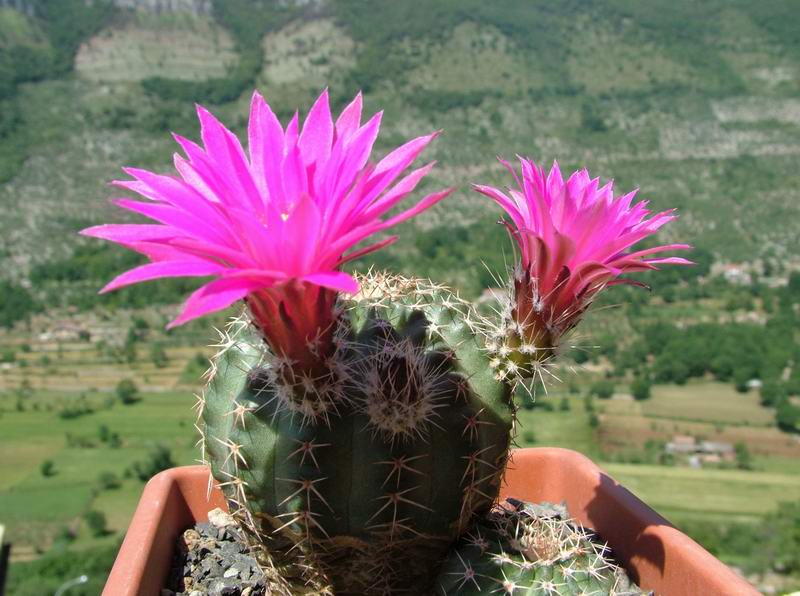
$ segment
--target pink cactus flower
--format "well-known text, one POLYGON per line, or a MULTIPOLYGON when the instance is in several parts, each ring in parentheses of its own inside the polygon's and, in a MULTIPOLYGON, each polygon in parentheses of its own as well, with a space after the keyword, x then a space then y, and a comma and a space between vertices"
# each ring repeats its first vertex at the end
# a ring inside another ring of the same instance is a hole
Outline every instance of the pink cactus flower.
POLYGON ((663 251, 690 249, 687 244, 668 244, 636 251, 629 251, 635 244, 655 233, 664 225, 677 217, 672 210, 651 215, 646 200, 632 203, 637 191, 614 197, 612 181, 600 187, 599 178, 591 179, 586 169, 574 172, 565 183, 557 163, 547 172, 530 160, 520 158, 522 180, 510 163, 500 160, 514 178, 517 188, 508 188, 508 194, 490 186, 474 185, 475 190, 491 198, 505 210, 512 222, 503 222, 520 250, 520 260, 514 273, 514 290, 510 318, 515 326, 516 344, 522 353, 539 354, 534 360, 540 361, 550 356, 562 336, 576 325, 598 292, 610 285, 625 283, 642 285, 635 281, 619 277, 624 274, 655 269, 662 264, 692 264, 688 260, 678 257, 649 257, 663 251))
POLYGON ((451 193, 452 188, 428 195, 410 208, 390 217, 384 216, 410 194, 435 164, 429 163, 398 179, 438 133, 415 138, 394 150, 375 165, 367 164, 381 124, 381 112, 361 124, 362 99, 359 93, 333 122, 326 89, 312 106, 301 128, 296 113, 285 129, 260 94, 253 94, 248 127, 248 152, 244 150, 237 137, 205 109, 197 106, 203 147, 181 136, 173 135, 187 156, 174 155, 174 164, 180 178, 132 168, 123 170, 134 179, 113 183, 142 196, 147 200, 116 199, 116 205, 154 220, 155 224, 111 224, 84 229, 82 234, 115 242, 144 255, 152 261, 119 275, 100 291, 106 292, 132 284, 164 277, 215 277, 189 296, 180 315, 169 326, 176 326, 244 299, 254 320, 275 352, 294 361, 310 359, 332 341, 333 306, 338 292, 355 293, 359 287, 354 277, 340 270, 342 264, 392 243, 395 235, 353 251, 353 247, 373 235, 417 215, 451 193), (297 336, 305 338, 306 347, 298 347, 297 336))

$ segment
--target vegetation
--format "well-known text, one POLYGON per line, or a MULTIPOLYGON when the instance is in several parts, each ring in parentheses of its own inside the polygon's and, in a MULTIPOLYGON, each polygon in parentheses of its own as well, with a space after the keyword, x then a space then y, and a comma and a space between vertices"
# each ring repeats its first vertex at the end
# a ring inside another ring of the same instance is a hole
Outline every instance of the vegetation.
POLYGON ((84 520, 91 532, 93 536, 98 537, 104 536, 108 533, 106 516, 102 512, 94 510, 88 510, 83 516, 84 520))
POLYGON ((0 327, 10 327, 20 322, 24 322, 31 314, 39 310, 39 306, 28 291, 22 287, 9 281, 0 281, 0 327))
POLYGON ((101 593, 119 547, 118 543, 104 545, 75 551, 56 549, 36 561, 15 563, 11 567, 7 586, 9 593, 18 596, 40 596, 44 593, 55 593, 64 582, 84 574, 88 575, 89 580, 86 584, 72 588, 69 593, 73 595, 90 596, 101 593))
POLYGON ((48 477, 52 476, 56 473, 54 463, 52 460, 44 460, 40 466, 40 472, 43 477, 48 477))
POLYGON ((175 466, 170 449, 164 445, 159 444, 150 452, 146 460, 139 462, 135 462, 131 468, 132 472, 140 481, 145 482, 157 473, 175 466))
POLYGON ((116 395, 120 402, 125 405, 130 405, 139 401, 139 393, 138 388, 134 381, 127 379, 123 379, 117 384, 116 391, 116 395))

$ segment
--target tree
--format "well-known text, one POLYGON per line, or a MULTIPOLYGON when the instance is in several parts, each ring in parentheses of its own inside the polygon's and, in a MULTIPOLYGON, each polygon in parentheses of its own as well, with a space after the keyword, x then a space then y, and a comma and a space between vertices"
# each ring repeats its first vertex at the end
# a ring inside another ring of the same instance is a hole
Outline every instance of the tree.
POLYGON ((770 540, 772 549, 771 557, 775 567, 788 574, 797 573, 800 569, 800 501, 795 502, 786 502, 779 504, 778 510, 768 516, 765 525, 769 527, 770 540))
POLYGON ((23 287, 12 283, 8 281, 0 281, 0 327, 10 327, 19 321, 23 321, 27 319, 30 314, 39 310, 39 306, 32 295, 23 287))
POLYGON ((785 385, 779 381, 775 380, 765 380, 760 390, 760 401, 762 405, 769 407, 773 407, 780 403, 787 395, 785 385))
POLYGON ((746 443, 740 441, 736 443, 734 447, 735 451, 737 466, 739 469, 748 470, 753 470, 752 456, 746 443))
POLYGON ((780 429, 789 432, 796 432, 800 431, 800 408, 791 403, 788 399, 784 399, 777 407, 776 412, 776 422, 780 429))
POLYGON ((126 362, 130 364, 136 362, 137 358, 136 340, 135 335, 133 336, 129 334, 124 344, 123 349, 123 355, 126 362))
POLYGON ((793 271, 789 276, 787 285, 786 289, 789 296, 796 300, 800 300, 800 271, 793 271))
POLYGON ((746 367, 739 367, 734 370, 733 379, 736 391, 740 393, 747 393, 749 389, 749 382, 753 377, 753 371, 746 367))
POLYGON ((143 462, 135 462, 132 467, 133 473, 142 481, 146 481, 156 474, 162 471, 170 468, 176 465, 172 459, 170 450, 166 446, 158 444, 150 453, 148 459, 143 462))
POLYGON ((168 363, 168 357, 165 350, 161 344, 156 342, 150 345, 150 358, 154 365, 158 368, 164 368, 168 363))
POLYGON ((108 533, 107 524, 107 520, 105 514, 96 510, 90 510, 83 514, 83 518, 86 523, 93 536, 98 537, 104 536, 108 533))
POLYGON ((608 399, 613 396, 615 387, 613 382, 607 379, 603 379, 592 384, 590 391, 591 394, 596 396, 601 399, 608 399))
POLYGON ((99 487, 103 490, 114 490, 119 488, 121 484, 117 476, 113 472, 107 471, 99 474, 97 480, 99 487))
POLYGON ((631 393, 635 400, 640 401, 648 399, 651 397, 651 382, 646 378, 642 377, 638 377, 633 380, 630 386, 631 393))
POLYGON ((132 380, 128 379, 123 379, 117 384, 116 391, 116 396, 123 404, 128 405, 134 404, 140 400, 138 388, 132 380))
POLYGON ((46 477, 50 477, 55 475, 55 470, 54 461, 47 459, 42 462, 40 466, 40 471, 42 476, 46 477))

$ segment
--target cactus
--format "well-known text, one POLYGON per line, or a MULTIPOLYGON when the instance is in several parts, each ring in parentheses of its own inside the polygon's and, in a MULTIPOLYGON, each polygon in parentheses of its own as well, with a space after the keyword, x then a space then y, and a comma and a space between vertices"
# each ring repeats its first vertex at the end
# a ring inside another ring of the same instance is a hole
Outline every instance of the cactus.
POLYGON ((639 596, 644 594, 611 559, 610 549, 590 531, 571 521, 564 506, 527 504, 510 498, 506 503, 494 508, 489 515, 475 523, 456 545, 443 565, 437 581, 437 594, 467 596, 490 594, 545 596, 561 595, 568 596, 588 595, 639 596))
MULTIPOLYGON (((297 378, 283 358, 273 353, 244 317, 235 321, 225 336, 201 404, 204 451, 214 476, 251 534, 267 544, 273 557, 287 561, 298 544, 317 584, 331 584, 336 593, 424 593, 431 587, 440 559, 477 514, 485 513, 496 499, 510 441, 513 409, 510 383, 496 380, 483 339, 481 323, 468 304, 441 287, 419 281, 373 275, 360 279, 361 295, 349 300, 340 300, 333 342, 336 348, 316 377, 297 378)), ((306 583, 309 573, 299 574, 306 583)))

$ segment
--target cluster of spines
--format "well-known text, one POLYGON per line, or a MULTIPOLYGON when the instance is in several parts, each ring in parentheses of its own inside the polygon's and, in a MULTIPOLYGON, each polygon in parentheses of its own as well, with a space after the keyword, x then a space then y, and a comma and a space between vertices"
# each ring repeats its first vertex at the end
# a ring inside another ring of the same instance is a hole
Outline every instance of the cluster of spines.
MULTIPOLYGON (((535 398, 537 389, 542 388, 546 393, 548 385, 554 382, 560 383, 556 363, 568 337, 575 342, 574 328, 591 304, 597 292, 596 288, 562 312, 547 312, 547 297, 539 294, 536 279, 531 277, 518 263, 501 292, 495 296, 497 305, 489 304, 493 316, 481 318, 480 327, 485 338, 485 347, 491 357, 490 362, 496 380, 513 384, 524 389, 531 398, 535 398), (530 302, 532 306, 531 313, 523 320, 519 320, 517 310, 520 300, 530 302), (521 292, 530 294, 522 297, 517 295, 521 292)), ((569 344, 567 348, 584 349, 588 347, 569 344)), ((550 292, 559 290, 560 284, 550 292)))
MULTIPOLYGON (((477 313, 470 303, 443 285, 436 285, 429 281, 371 272, 359 280, 365 290, 359 298, 366 303, 367 307, 384 313, 390 322, 398 303, 411 310, 438 304, 451 324, 458 322, 467 326, 472 336, 478 339, 480 348, 491 351, 491 323, 477 313), (413 302, 408 302, 408 297, 413 297, 413 302)), ((490 486, 499 486, 507 457, 505 450, 502 457, 491 460, 486 458, 486 453, 497 446, 491 445, 476 450, 462 458, 465 462, 465 468, 460 480, 463 491, 462 509, 460 515, 463 524, 469 523, 473 513, 481 504, 493 501, 495 497, 487 492, 490 486)), ((483 417, 484 408, 463 416, 462 438, 471 442, 476 441, 482 425, 494 424, 483 417)), ((433 321, 427 321, 426 332, 431 345, 445 338, 441 335, 446 329, 433 321)), ((457 394, 465 399, 469 392, 469 374, 457 382, 457 394)), ((426 420, 431 421, 436 410, 436 395, 431 390, 429 402, 425 406, 425 411, 431 414, 426 420)), ((521 375, 516 377, 504 376, 495 376, 496 382, 515 385, 523 379, 521 375)), ((460 348, 460 343, 448 344, 448 352, 460 348)), ((514 404, 509 402, 513 424, 514 404)), ((513 441, 513 426, 509 444, 513 441)))
POLYGON ((628 579, 623 570, 612 561, 610 550, 606 544, 599 542, 595 534, 569 518, 564 507, 547 505, 537 506, 511 500, 496 507, 465 534, 453 550, 444 565, 438 584, 438 592, 445 596, 458 595, 467 596, 487 593, 553 596, 561 595, 578 596, 637 596, 645 594, 628 579))

